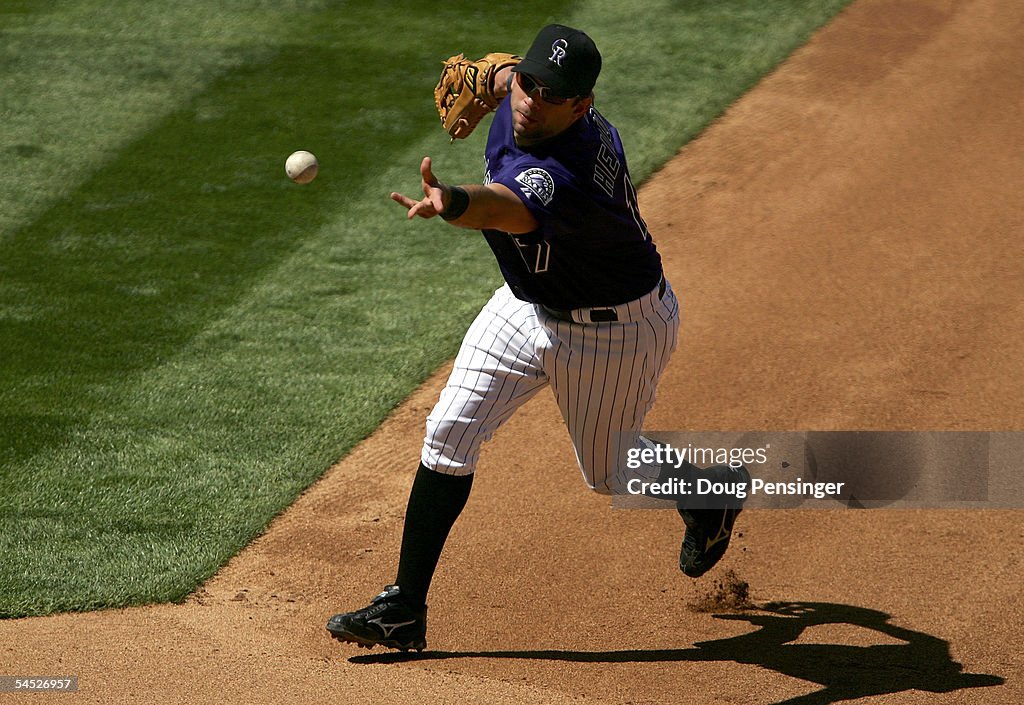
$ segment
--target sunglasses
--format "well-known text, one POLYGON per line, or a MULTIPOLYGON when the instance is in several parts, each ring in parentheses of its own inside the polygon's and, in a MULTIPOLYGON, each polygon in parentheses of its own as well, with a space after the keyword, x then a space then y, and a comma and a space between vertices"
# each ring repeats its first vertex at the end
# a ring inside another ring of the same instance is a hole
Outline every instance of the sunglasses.
POLYGON ((524 92, 528 95, 536 95, 545 102, 552 105, 562 105, 571 99, 552 95, 549 87, 541 85, 528 74, 516 72, 516 79, 524 92))

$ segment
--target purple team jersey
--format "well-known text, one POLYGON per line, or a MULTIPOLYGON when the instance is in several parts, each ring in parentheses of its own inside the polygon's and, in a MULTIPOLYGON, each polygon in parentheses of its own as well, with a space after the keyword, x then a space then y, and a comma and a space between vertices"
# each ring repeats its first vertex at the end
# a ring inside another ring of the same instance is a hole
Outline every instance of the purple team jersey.
POLYGON ((532 233, 513 235, 497 230, 482 231, 494 253, 502 273, 517 298, 558 309, 613 306, 639 298, 657 286, 662 273, 661 260, 638 210, 635 188, 630 180, 621 141, 615 128, 593 107, 564 133, 535 146, 520 148, 514 142, 510 99, 504 99, 497 109, 489 133, 485 154, 486 166, 485 183, 501 183, 517 194, 540 224, 532 233))

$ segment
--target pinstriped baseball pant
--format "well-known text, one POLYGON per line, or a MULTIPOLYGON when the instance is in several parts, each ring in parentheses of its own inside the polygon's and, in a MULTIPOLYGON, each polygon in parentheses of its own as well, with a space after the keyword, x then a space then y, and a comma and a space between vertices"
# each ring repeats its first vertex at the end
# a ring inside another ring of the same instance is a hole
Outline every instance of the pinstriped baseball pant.
POLYGON ((541 307, 516 299, 507 285, 498 289, 467 331, 452 372, 427 422, 421 460, 426 467, 445 474, 466 475, 475 472, 481 446, 514 412, 545 386, 550 386, 567 427, 584 480, 591 489, 606 494, 621 492, 628 477, 658 478, 658 468, 625 471, 623 459, 627 449, 648 442, 640 436, 643 421, 654 402, 656 385, 676 345, 679 323, 679 305, 669 285, 660 297, 658 288, 634 301, 616 307, 617 323, 577 323, 555 319, 541 307))

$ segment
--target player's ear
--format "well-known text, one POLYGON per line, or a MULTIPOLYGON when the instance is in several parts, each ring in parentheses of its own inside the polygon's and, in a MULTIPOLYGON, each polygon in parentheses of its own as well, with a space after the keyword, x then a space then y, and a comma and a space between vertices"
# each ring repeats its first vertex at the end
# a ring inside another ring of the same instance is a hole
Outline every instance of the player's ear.
POLYGON ((577 99, 573 111, 575 115, 580 116, 584 114, 590 107, 593 103, 595 94, 591 93, 588 96, 577 99))

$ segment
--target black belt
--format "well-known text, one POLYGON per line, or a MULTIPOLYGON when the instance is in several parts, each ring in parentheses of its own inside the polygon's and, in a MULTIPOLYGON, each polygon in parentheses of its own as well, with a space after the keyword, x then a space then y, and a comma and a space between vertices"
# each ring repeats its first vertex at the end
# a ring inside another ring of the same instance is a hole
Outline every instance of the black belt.
MULTIPOLYGON (((618 322, 618 315, 615 308, 592 308, 586 311, 591 323, 618 322)), ((572 311, 556 309, 541 305, 546 312, 555 319, 570 322, 575 322, 572 316, 572 311)), ((658 290, 658 296, 659 300, 663 298, 666 290, 666 281, 663 275, 659 281, 658 290)))

